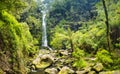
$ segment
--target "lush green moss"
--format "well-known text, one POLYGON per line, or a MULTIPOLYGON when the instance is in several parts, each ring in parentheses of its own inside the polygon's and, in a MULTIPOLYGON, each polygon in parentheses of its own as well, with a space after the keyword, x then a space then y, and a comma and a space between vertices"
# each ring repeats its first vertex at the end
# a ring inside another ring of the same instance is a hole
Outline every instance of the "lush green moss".
POLYGON ((22 61, 26 60, 24 58, 29 55, 29 54, 31 50, 31 52, 36 50, 32 49, 33 43, 33 39, 29 31, 29 26, 28 28, 27 24, 23 23, 18 23, 16 19, 11 15, 5 11, 1 11, 0 14, 1 17, 0 22, 0 45, 1 43, 0 48, 3 50, 1 51, 6 51, 4 52, 9 51, 11 55, 12 56, 6 55, 9 56, 12 60, 10 62, 11 66, 12 64, 12 69, 16 71, 17 70, 19 69, 22 74, 24 74, 25 70, 24 66, 24 62, 22 61))

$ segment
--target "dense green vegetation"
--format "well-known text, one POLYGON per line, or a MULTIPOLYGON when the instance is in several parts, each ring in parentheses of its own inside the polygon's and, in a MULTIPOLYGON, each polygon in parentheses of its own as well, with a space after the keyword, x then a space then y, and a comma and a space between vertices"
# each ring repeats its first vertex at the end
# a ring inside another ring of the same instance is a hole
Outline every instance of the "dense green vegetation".
MULTIPOLYGON (((100 62, 104 65, 104 69, 107 70, 119 70, 120 68, 119 63, 120 65, 120 54, 119 56, 120 50, 120 0, 52 0, 52 2, 49 2, 49 0, 46 0, 45 3, 49 3, 48 5, 47 22, 47 23, 48 45, 54 50, 66 50, 71 52, 71 57, 75 59, 74 60, 72 66, 79 70, 80 69, 88 65, 84 58, 88 57, 90 58, 92 57, 96 58, 95 62, 100 62)), ((25 74, 29 71, 27 67, 27 63, 36 55, 41 48, 42 34, 42 10, 44 9, 43 4, 40 0, 0 0, 0 63, 0 74, 4 74, 5 71, 6 73, 7 74, 25 74)))

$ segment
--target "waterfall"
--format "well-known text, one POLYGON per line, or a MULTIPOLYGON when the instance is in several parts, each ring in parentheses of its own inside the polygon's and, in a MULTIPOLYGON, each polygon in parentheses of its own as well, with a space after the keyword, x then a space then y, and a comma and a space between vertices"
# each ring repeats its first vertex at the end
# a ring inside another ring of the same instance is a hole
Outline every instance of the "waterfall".
MULTIPOLYGON (((46 28, 46 16, 47 10, 45 8, 42 12, 42 46, 44 47, 48 47, 47 35, 46 28)), ((45 7, 46 7, 46 6, 45 5, 45 7)))
POLYGON ((43 17, 42 15, 42 45, 43 47, 47 47, 48 46, 47 41, 48 43, 47 38, 46 25, 46 12, 44 10, 42 13, 43 17))
POLYGON ((49 49, 49 50, 53 50, 48 46, 47 36, 47 32, 46 25, 47 25, 46 20, 46 16, 50 8, 49 4, 53 1, 51 0, 41 0, 43 9, 42 10, 42 47, 45 47, 49 49))

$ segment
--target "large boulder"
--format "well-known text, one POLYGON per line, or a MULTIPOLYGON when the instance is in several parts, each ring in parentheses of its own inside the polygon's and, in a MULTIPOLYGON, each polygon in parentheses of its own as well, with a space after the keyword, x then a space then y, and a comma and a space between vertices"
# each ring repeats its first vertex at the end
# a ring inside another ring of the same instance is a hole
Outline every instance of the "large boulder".
POLYGON ((37 69, 45 68, 49 66, 54 62, 54 58, 50 55, 48 54, 44 54, 46 55, 41 55, 34 60, 33 63, 37 69))
POLYGON ((60 70, 58 74, 73 74, 75 72, 73 70, 66 66, 64 67, 60 70))
POLYGON ((103 70, 104 67, 103 67, 102 63, 96 63, 96 64, 93 68, 95 71, 100 72, 102 70, 103 70))

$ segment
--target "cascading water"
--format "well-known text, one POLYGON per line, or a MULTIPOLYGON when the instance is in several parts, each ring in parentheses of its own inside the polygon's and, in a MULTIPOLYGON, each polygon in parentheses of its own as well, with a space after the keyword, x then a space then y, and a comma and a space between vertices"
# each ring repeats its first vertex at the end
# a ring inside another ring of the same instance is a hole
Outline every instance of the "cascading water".
POLYGON ((44 47, 48 47, 48 45, 47 41, 48 43, 47 38, 46 25, 46 10, 42 11, 42 16, 43 14, 42 19, 42 46, 44 47))
POLYGON ((49 4, 44 1, 46 0, 41 0, 43 9, 42 10, 42 47, 48 47, 47 35, 46 28, 46 23, 47 25, 46 20, 46 15, 48 11, 47 5, 49 4))
POLYGON ((41 0, 43 5, 41 6, 43 6, 42 13, 42 47, 45 47, 49 49, 49 50, 53 50, 48 46, 47 35, 47 34, 46 29, 47 31, 46 27, 47 23, 46 22, 46 16, 48 12, 49 6, 50 8, 49 3, 53 0, 41 0))

